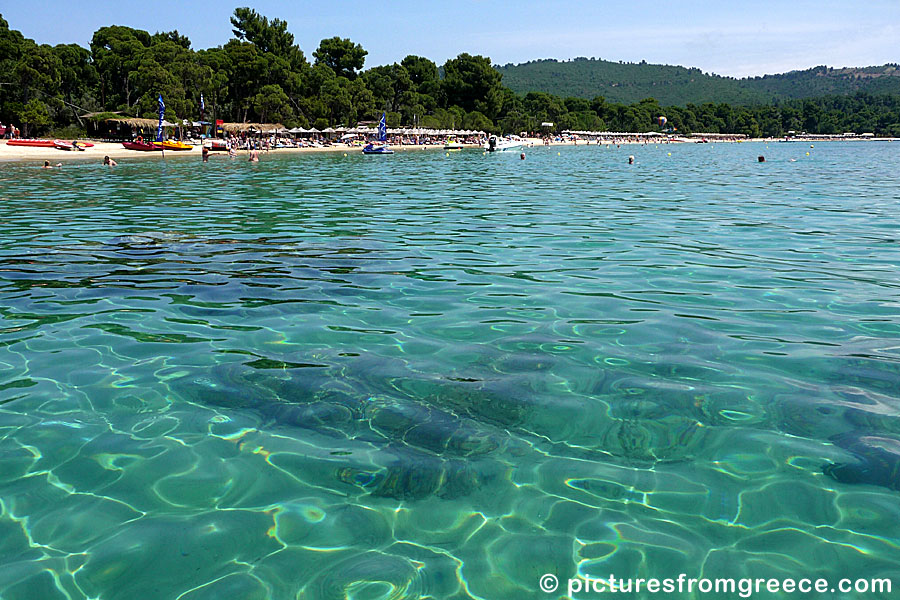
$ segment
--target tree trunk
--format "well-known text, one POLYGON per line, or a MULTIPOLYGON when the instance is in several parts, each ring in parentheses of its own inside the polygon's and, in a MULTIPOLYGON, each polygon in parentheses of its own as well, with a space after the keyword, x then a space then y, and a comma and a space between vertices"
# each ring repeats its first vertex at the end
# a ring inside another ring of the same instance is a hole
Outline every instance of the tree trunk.
POLYGON ((78 122, 80 127, 84 127, 84 124, 81 118, 75 108, 74 103, 70 102, 72 101, 71 93, 67 94, 69 101, 69 105, 72 110, 75 117, 78 122))

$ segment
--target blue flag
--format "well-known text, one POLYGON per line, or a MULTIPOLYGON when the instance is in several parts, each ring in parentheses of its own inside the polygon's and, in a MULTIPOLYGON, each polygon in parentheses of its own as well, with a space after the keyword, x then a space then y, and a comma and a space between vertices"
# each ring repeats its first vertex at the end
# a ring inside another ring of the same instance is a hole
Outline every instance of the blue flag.
POLYGON ((387 135, 386 120, 385 113, 384 112, 379 123, 378 130, 378 140, 384 143, 387 139, 387 135))
POLYGON ((163 128, 162 130, 165 110, 165 106, 161 94, 159 94, 158 99, 158 109, 159 119, 157 132, 156 141, 163 142, 162 134, 163 128))

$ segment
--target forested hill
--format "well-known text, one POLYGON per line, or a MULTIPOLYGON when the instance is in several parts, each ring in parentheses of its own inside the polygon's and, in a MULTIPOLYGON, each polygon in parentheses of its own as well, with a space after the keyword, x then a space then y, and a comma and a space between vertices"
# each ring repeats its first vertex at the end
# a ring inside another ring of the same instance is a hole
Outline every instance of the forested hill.
POLYGON ((509 64, 497 68, 503 75, 503 83, 517 93, 540 91, 564 97, 592 98, 601 96, 613 102, 632 103, 651 96, 663 104, 684 105, 688 103, 722 102, 742 105, 770 103, 782 100, 821 96, 826 94, 845 95, 862 91, 875 94, 900 92, 900 65, 895 64, 873 67, 837 69, 823 66, 783 74, 741 79, 705 74, 700 69, 657 64, 613 62, 599 59, 578 58, 562 62, 551 59, 533 61, 516 65, 509 64))

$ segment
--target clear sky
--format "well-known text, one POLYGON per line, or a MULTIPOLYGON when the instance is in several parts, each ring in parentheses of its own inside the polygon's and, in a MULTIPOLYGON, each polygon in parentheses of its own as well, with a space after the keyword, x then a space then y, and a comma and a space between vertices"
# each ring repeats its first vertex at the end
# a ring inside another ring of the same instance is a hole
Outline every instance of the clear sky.
POLYGON ((233 1, 201 0, 90 0, 84 4, 68 0, 0 0, 0 11, 12 28, 41 43, 77 43, 87 47, 93 32, 103 25, 118 24, 154 31, 177 29, 191 38, 194 49, 223 45, 232 36, 229 18, 235 7, 248 5, 268 17, 284 19, 309 59, 321 39, 338 35, 362 44, 369 51, 366 66, 395 62, 410 54, 424 55, 440 64, 462 52, 487 55, 497 64, 544 58, 566 59, 581 56, 636 62, 679 64, 734 77, 781 72, 825 64, 831 66, 864 66, 900 62, 900 0, 751 0, 743 3, 730 0, 592 0, 453 0, 441 3, 428 0, 233 1))

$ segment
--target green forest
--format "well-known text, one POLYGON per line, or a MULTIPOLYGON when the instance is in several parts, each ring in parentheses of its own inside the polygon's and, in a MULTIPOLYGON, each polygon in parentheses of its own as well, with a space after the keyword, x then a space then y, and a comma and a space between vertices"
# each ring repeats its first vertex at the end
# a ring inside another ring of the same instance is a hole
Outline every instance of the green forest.
POLYGON ((295 42, 286 21, 265 17, 250 8, 237 8, 231 19, 234 37, 220 47, 194 50, 189 39, 177 31, 154 33, 122 26, 106 26, 94 32, 89 49, 75 44, 40 45, 20 34, 0 16, 0 122, 17 124, 24 134, 75 137, 85 130, 84 114, 111 113, 155 119, 158 93, 165 97, 167 119, 200 119, 201 94, 205 104, 204 118, 238 122, 279 122, 285 125, 322 128, 374 120, 386 111, 389 126, 478 129, 494 132, 541 131, 541 123, 552 122, 554 131, 573 130, 657 131, 660 115, 679 132, 741 133, 753 136, 780 136, 790 130, 827 134, 872 132, 878 135, 900 136, 900 94, 845 90, 812 98, 748 97, 738 101, 721 91, 703 103, 646 97, 618 103, 599 95, 586 98, 570 92, 560 96, 532 89, 515 91, 504 85, 504 76, 487 57, 463 53, 439 66, 428 58, 410 55, 398 63, 364 69, 367 52, 361 45, 340 37, 324 39, 309 57, 295 42))
POLYGON ((540 91, 589 99, 600 95, 613 102, 633 103, 647 97, 654 97, 662 103, 671 105, 702 104, 708 102, 721 102, 743 105, 769 104, 787 100, 830 95, 848 95, 860 92, 875 94, 900 94, 900 64, 890 64, 874 67, 833 68, 825 66, 787 73, 739 79, 704 73, 699 69, 668 65, 608 61, 600 59, 580 57, 567 61, 547 59, 494 67, 502 73, 504 84, 517 93, 540 91))

